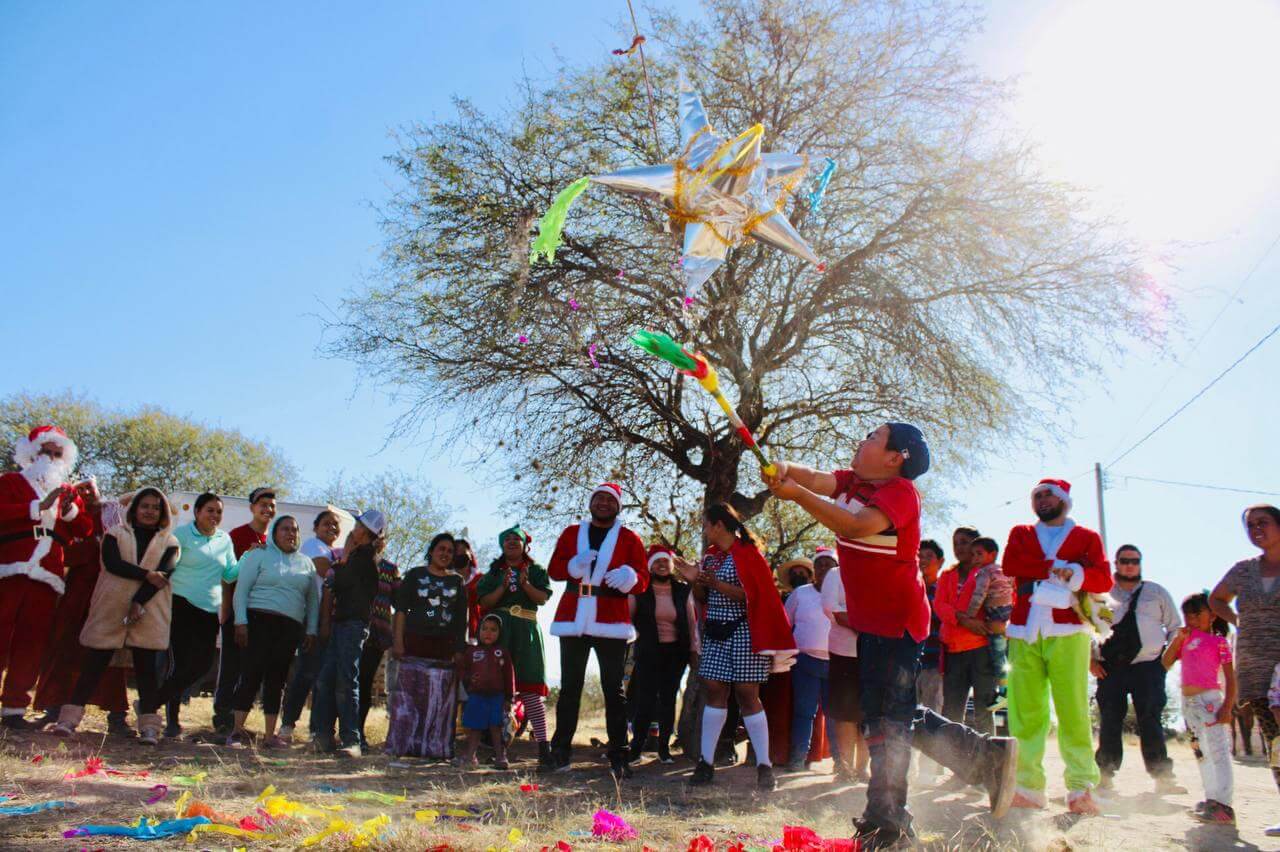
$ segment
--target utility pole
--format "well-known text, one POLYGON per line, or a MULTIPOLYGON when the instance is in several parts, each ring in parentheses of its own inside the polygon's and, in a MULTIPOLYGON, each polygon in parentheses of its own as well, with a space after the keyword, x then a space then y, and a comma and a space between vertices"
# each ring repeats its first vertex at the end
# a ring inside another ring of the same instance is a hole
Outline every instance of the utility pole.
POLYGON ((1095 462, 1095 474, 1097 499, 1099 520, 1099 531, 1102 541, 1104 552, 1107 552, 1107 538, 1104 499, 1104 484, 1102 464, 1095 462))

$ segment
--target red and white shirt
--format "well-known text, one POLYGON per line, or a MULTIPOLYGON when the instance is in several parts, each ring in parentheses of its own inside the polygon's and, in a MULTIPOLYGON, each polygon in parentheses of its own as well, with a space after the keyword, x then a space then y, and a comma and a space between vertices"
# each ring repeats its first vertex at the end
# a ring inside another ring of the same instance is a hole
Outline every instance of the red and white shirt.
POLYGON ((833 471, 837 486, 831 496, 837 505, 853 513, 870 506, 882 511, 890 521, 889 528, 857 540, 837 536, 837 553, 847 606, 847 616, 853 631, 898 639, 906 632, 917 642, 923 642, 929 631, 930 609, 918 562, 921 505, 919 495, 911 481, 900 477, 878 482, 863 480, 850 470, 833 471))

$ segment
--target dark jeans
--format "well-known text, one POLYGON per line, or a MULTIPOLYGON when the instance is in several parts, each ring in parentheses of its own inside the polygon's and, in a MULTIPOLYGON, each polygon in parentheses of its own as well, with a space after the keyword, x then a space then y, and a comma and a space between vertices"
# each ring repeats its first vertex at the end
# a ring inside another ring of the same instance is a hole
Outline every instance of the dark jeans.
POLYGON ((338 734, 343 748, 361 744, 359 727, 360 673, 361 654, 369 634, 369 625, 360 619, 336 622, 332 628, 315 686, 310 727, 313 735, 318 741, 325 742, 333 739, 335 721, 338 725, 338 734))
POLYGON ((1107 675, 1097 681, 1096 697, 1100 714, 1099 746, 1095 756, 1100 770, 1109 776, 1119 770, 1122 762, 1122 730, 1131 696, 1136 715, 1142 754, 1146 770, 1153 778, 1172 774, 1172 762, 1167 754, 1162 719, 1167 700, 1165 680, 1166 671, 1158 658, 1147 662, 1107 665, 1107 675))
POLYGON ((581 697, 589 655, 594 648, 599 667, 606 712, 606 724, 610 756, 621 757, 625 755, 627 739, 627 724, 623 677, 628 643, 624 639, 589 637, 566 637, 560 637, 561 677, 561 690, 556 707, 556 729, 552 739, 553 749, 566 756, 571 755, 573 738, 577 727, 581 697))
POLYGON ((310 652, 299 652, 293 666, 293 670, 284 695, 280 721, 281 726, 295 726, 300 717, 308 699, 312 694, 322 664, 327 643, 321 643, 318 638, 310 652))
POLYGON ((825 710, 829 691, 829 661, 800 653, 792 670, 792 717, 790 733, 790 750, 789 759, 792 763, 805 762, 810 750, 816 713, 820 706, 825 710))
POLYGON ((912 746, 970 783, 981 783, 988 768, 990 738, 916 704, 916 682, 922 645, 906 634, 895 639, 862 633, 857 636, 863 729, 869 748, 871 777, 868 786, 865 820, 879 828, 910 832, 912 814, 906 809, 908 771, 912 746))
MULTIPOLYGON (((158 707, 180 699, 186 691, 208 672, 214 659, 219 628, 217 613, 211 613, 195 606, 182 596, 174 595, 172 599, 172 613, 170 638, 173 661, 173 669, 159 690, 157 707, 142 706, 143 712, 154 712, 158 707)), ((177 720, 176 710, 173 715, 173 722, 177 720)))
POLYGON ((242 669, 234 696, 233 710, 248 713, 260 688, 262 692, 262 708, 265 715, 273 716, 279 713, 281 700, 290 665, 303 637, 303 625, 294 619, 279 613, 250 609, 248 613, 248 644, 241 657, 242 669))
POLYGON ((974 702, 975 730, 988 735, 994 733, 994 723, 990 707, 996 700, 997 679, 989 647, 983 647, 956 653, 946 652, 943 676, 943 687, 944 699, 942 715, 956 722, 964 723, 968 696, 972 688, 974 702))
MULTIPOLYGON (((115 650, 85 649, 79 676, 68 703, 82 707, 88 703, 115 654, 115 650)), ((155 699, 159 689, 157 669, 157 653, 153 650, 130 648, 139 696, 139 708, 142 713, 153 713, 158 704, 155 699)))
POLYGON ((234 721, 233 713, 236 693, 241 671, 241 650, 235 642, 234 618, 229 618, 221 627, 218 672, 215 690, 212 721, 215 728, 230 728, 234 721))
POLYGON ((688 660, 688 653, 676 643, 657 644, 655 653, 641 655, 632 671, 632 691, 634 708, 632 749, 639 754, 648 735, 651 723, 656 719, 659 724, 659 747, 665 751, 669 746, 670 738, 674 725, 677 695, 688 660))
POLYGON ((372 705, 373 695, 373 686, 377 671, 385 654, 385 650, 375 637, 371 636, 365 643, 360 659, 359 682, 359 714, 358 723, 361 746, 367 746, 367 741, 365 735, 365 724, 372 705))

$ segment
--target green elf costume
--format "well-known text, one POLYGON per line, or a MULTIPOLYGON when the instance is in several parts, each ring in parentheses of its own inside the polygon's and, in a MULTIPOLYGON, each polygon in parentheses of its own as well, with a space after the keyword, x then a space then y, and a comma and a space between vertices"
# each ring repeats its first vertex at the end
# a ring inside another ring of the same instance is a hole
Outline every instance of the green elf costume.
POLYGON ((1064 480, 1044 479, 1032 491, 1032 505, 1041 522, 1012 528, 1004 554, 1003 571, 1017 582, 1015 606, 1006 632, 1009 640, 1008 715, 1009 731, 1019 742, 1016 795, 1012 807, 1041 808, 1046 806, 1043 760, 1050 725, 1049 704, 1051 696, 1058 722, 1058 746, 1064 764, 1068 807, 1072 813, 1091 815, 1099 813, 1090 791, 1101 779, 1094 755, 1089 710, 1089 660, 1094 626, 1080 616, 1079 596, 1106 593, 1112 585, 1111 569, 1099 534, 1070 520, 1070 484, 1064 480))
POLYGON ((551 592, 550 579, 544 567, 533 561, 529 554, 531 535, 518 525, 499 533, 500 549, 509 537, 515 536, 523 542, 523 561, 514 565, 503 555, 494 560, 486 573, 478 579, 477 596, 481 600, 501 589, 502 594, 495 604, 491 602, 486 612, 496 614, 502 621, 501 642, 513 660, 516 683, 516 697, 521 703, 539 747, 540 758, 548 758, 550 750, 544 699, 547 693, 544 644, 536 614, 537 608, 549 599, 551 592), (540 601, 530 597, 530 591, 543 593, 540 601))

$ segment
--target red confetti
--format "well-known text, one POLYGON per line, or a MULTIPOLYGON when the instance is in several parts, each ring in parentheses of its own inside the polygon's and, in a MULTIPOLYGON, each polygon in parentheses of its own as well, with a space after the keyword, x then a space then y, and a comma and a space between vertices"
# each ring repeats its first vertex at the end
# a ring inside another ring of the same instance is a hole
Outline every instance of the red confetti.
POLYGON ((539 784, 531 784, 528 783, 520 785, 520 791, 524 793, 530 793, 539 792, 540 788, 539 784))
POLYGON ((695 304, 697 300, 693 297, 689 296, 685 296, 683 303, 684 307, 687 308, 695 304))
POLYGON ((687 852, 715 852, 715 843, 705 835, 699 835, 691 839, 687 848, 687 852))
POLYGON ((555 846, 542 846, 540 852, 572 852, 572 846, 563 840, 556 842, 555 846))
POLYGON ((624 279, 626 276, 625 270, 620 268, 617 271, 616 277, 619 279, 624 279))
POLYGON ((37 764, 41 763, 44 759, 44 754, 38 754, 31 758, 31 764, 37 764))

